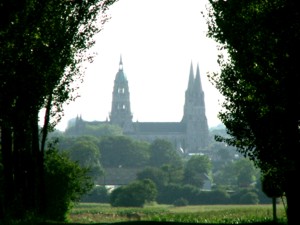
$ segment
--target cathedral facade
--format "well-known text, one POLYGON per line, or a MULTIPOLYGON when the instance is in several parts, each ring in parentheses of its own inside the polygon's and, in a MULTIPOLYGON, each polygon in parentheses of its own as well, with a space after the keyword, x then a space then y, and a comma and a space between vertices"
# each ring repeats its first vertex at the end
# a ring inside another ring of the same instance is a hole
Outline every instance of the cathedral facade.
POLYGON ((147 141, 151 142, 157 138, 166 139, 173 143, 176 147, 185 153, 198 153, 204 151, 208 145, 209 135, 208 125, 205 110, 204 94, 201 83, 199 67, 197 64, 196 75, 194 75, 192 62, 190 68, 188 86, 185 95, 184 114, 182 120, 179 122, 133 122, 130 104, 130 94, 128 81, 124 73, 122 58, 120 58, 119 69, 115 77, 112 98, 112 105, 109 117, 109 123, 120 126, 123 130, 124 134, 129 136, 135 139, 147 141))
MULTIPOLYGON (((100 123, 107 123, 121 127, 124 135, 140 140, 151 142, 157 139, 165 139, 171 142, 175 147, 177 149, 186 154, 193 153, 200 153, 205 151, 208 145, 209 139, 209 132, 205 109, 204 94, 201 83, 199 67, 197 64, 196 73, 194 76, 193 64, 190 66, 188 86, 185 92, 184 114, 180 122, 133 122, 133 116, 131 110, 129 84, 124 72, 122 58, 120 58, 119 67, 118 71, 115 77, 112 95, 112 100, 111 111, 109 115, 109 120, 100 123)), ((83 122, 81 118, 79 119, 83 122)))

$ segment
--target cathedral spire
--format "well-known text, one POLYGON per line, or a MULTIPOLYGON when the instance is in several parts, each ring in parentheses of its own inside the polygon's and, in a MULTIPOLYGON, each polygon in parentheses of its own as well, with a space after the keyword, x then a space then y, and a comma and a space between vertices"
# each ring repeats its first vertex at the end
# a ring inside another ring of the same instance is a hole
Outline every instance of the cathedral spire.
POLYGON ((187 91, 191 91, 193 87, 194 79, 193 64, 191 60, 190 71, 189 78, 187 91))
POLYGON ((196 75, 194 79, 193 74, 193 68, 191 63, 190 75, 189 80, 188 89, 185 94, 184 114, 182 122, 186 127, 186 144, 185 148, 189 152, 200 152, 208 146, 208 134, 209 134, 207 121, 205 113, 204 93, 202 89, 200 74, 199 64, 197 64, 196 75))
POLYGON ((202 92, 202 86, 200 76, 199 63, 197 63, 196 75, 195 80, 195 85, 194 83, 195 87, 195 90, 200 90, 198 91, 202 92))
POLYGON ((120 59, 119 66, 119 70, 123 70, 123 64, 122 59, 122 55, 120 53, 120 59))

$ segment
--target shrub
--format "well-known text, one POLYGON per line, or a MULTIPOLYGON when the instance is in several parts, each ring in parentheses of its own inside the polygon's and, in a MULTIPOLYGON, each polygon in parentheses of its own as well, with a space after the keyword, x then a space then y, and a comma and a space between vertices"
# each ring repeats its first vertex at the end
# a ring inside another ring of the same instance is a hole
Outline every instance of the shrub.
POLYGON ((72 203, 79 201, 82 195, 88 192, 92 188, 93 184, 91 177, 87 176, 88 172, 88 169, 80 167, 78 163, 71 161, 68 156, 64 153, 59 153, 55 150, 47 150, 45 157, 45 178, 46 204, 45 215, 46 219, 49 219, 59 221, 65 221, 67 213, 70 209, 72 207, 72 203))
POLYGON ((228 193, 224 190, 216 189, 218 190, 210 191, 206 192, 206 191, 201 192, 199 196, 200 202, 196 204, 228 204, 230 200, 230 197, 228 193))
POLYGON ((200 192, 199 188, 192 185, 169 184, 169 185, 163 187, 159 193, 158 202, 162 204, 173 204, 178 198, 182 198, 186 199, 189 203, 190 204, 195 204, 199 201, 197 196, 198 196, 200 192))
POLYGON ((254 188, 243 188, 245 189, 240 189, 239 191, 234 193, 231 197, 231 199, 230 203, 235 204, 257 204, 259 203, 259 199, 258 195, 255 190, 254 188))
POLYGON ((183 198, 178 198, 180 199, 175 200, 173 204, 175 206, 187 206, 188 205, 188 201, 187 200, 183 198))
POLYGON ((95 186, 91 191, 86 194, 81 198, 81 202, 85 202, 102 203, 108 203, 109 201, 109 194, 107 188, 103 186, 95 186))
POLYGON ((148 179, 143 179, 145 180, 138 180, 131 183, 126 186, 123 186, 118 188, 114 190, 113 191, 110 196, 110 201, 111 205, 115 207, 119 206, 132 207, 143 207, 145 203, 150 202, 152 202, 156 200, 157 193, 157 189, 156 186, 152 180, 148 179))
POLYGON ((246 193, 240 197, 240 204, 257 204, 259 203, 259 199, 257 194, 254 192, 249 192, 247 193, 246 193))

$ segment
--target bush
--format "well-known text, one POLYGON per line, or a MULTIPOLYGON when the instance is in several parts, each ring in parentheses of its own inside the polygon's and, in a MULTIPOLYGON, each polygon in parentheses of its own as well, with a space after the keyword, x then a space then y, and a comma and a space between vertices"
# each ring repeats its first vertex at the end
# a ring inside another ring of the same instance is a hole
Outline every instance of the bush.
POLYGON ((199 200, 197 196, 198 196, 200 192, 199 188, 192 185, 169 184, 169 185, 164 186, 159 193, 158 199, 158 203, 163 204, 173 204, 177 199, 182 198, 186 199, 189 203, 190 204, 197 204, 199 200))
POLYGON ((103 186, 95 186, 90 192, 86 194, 81 198, 81 202, 85 202, 100 203, 109 203, 109 194, 107 188, 103 186))
POLYGON ((175 206, 187 206, 188 205, 188 201, 187 200, 183 198, 178 198, 180 199, 175 200, 173 204, 175 206))
POLYGON ((231 202, 229 203, 236 204, 257 204, 259 203, 259 199, 258 194, 257 194, 255 189, 253 188, 243 188, 245 189, 240 189, 238 192, 234 193, 231 197, 231 202))
POLYGON ((196 203, 199 204, 228 204, 230 200, 230 196, 229 195, 226 191, 226 190, 217 189, 217 190, 206 192, 205 191, 201 192, 199 196, 200 202, 196 203))
POLYGON ((93 183, 91 177, 87 176, 88 172, 88 169, 80 167, 78 163, 71 161, 68 156, 64 153, 59 153, 55 150, 47 150, 45 156, 45 187, 46 191, 45 218, 47 219, 59 221, 65 221, 67 213, 70 209, 72 207, 72 203, 79 201, 82 195, 88 192, 93 187, 93 183))
POLYGON ((259 199, 257 194, 254 192, 249 192, 247 193, 246 193, 240 197, 240 204, 257 204, 259 203, 259 199))
POLYGON ((152 202, 156 200, 157 193, 157 189, 155 184, 152 180, 148 179, 147 179, 135 181, 125 186, 123 186, 113 190, 110 196, 110 202, 113 207, 123 206, 128 207, 143 207, 145 203, 150 202, 152 202))

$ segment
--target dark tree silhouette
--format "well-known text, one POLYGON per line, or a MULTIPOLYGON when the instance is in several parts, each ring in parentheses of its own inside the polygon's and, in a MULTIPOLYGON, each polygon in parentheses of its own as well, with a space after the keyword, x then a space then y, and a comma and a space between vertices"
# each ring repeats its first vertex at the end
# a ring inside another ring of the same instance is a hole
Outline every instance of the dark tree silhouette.
POLYGON ((236 0, 210 0, 210 7, 208 17, 208 36, 220 43, 220 49, 225 49, 228 53, 228 57, 220 56, 219 61, 221 72, 211 76, 211 80, 225 97, 224 110, 219 113, 219 117, 225 125, 230 136, 225 138, 219 137, 218 140, 226 142, 230 145, 236 146, 241 153, 253 160, 263 173, 267 173, 270 169, 276 172, 276 178, 280 177, 282 187, 287 199, 288 224, 297 224, 299 219, 297 214, 299 202, 299 193, 294 182, 299 173, 299 159, 297 151, 300 147, 299 136, 300 103, 298 59, 298 52, 300 40, 300 29, 299 12, 296 1, 290 0, 258 1, 236 0))
POLYGON ((1 217, 9 215, 19 218, 25 217, 25 212, 42 213, 45 203, 43 173, 45 144, 48 131, 59 119, 62 114, 62 104, 75 98, 71 93, 76 89, 71 85, 73 81, 82 77, 82 71, 79 63, 92 58, 86 52, 93 44, 93 34, 101 30, 100 24, 106 21, 106 18, 101 18, 108 6, 114 2, 113 0, 103 1, 98 0, 76 1, 47 0, 43 1, 34 0, 22 1, 13 0, 1 2, 0 7, 1 23, 0 32, 0 110, 1 146, 1 162, 3 166, 3 186, 1 192, 4 192, 0 204, 1 217), (45 116, 44 127, 39 135, 39 111, 45 107, 45 116))

